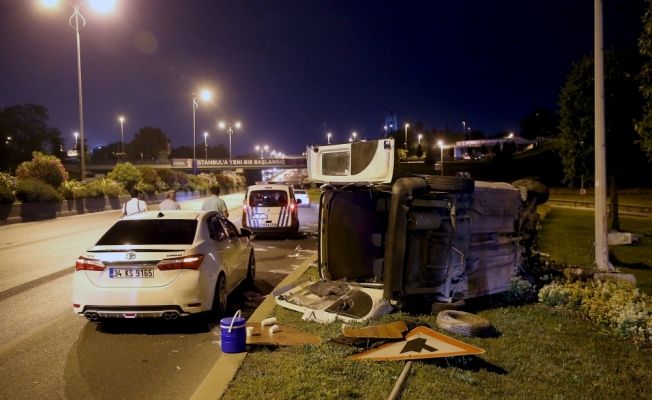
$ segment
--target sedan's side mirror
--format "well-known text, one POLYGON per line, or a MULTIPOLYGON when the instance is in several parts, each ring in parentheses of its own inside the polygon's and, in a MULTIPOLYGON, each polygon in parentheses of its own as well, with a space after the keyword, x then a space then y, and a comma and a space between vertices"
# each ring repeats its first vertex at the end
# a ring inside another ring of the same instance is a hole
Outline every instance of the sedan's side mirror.
POLYGON ((302 200, 300 199, 296 199, 297 204, 301 204, 302 202, 302 200))
POLYGON ((253 235, 253 233, 250 229, 242 227, 240 230, 242 236, 249 237, 253 235))

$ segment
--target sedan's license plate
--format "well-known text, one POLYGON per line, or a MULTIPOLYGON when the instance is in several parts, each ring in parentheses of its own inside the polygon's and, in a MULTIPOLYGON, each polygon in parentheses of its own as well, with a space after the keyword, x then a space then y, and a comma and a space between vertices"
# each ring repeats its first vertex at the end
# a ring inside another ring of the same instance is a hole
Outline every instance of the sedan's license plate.
POLYGON ((110 278, 154 278, 154 268, 110 268, 110 278))

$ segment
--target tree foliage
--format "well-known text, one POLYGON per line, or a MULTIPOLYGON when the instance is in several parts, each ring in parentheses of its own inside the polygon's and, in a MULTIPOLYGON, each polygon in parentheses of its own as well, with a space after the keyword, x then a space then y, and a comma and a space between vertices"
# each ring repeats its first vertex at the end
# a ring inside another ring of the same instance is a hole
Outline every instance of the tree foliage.
MULTIPOLYGON (((605 52, 605 104, 607 173, 621 179, 629 175, 640 173, 645 163, 644 156, 639 146, 635 143, 638 137, 634 127, 634 120, 640 118, 643 102, 636 77, 641 66, 641 58, 634 52, 626 50, 610 50, 605 52)), ((593 180, 595 167, 594 157, 594 57, 586 56, 574 65, 559 96, 560 116, 560 137, 562 141, 560 153, 564 175, 564 182, 571 186, 577 185, 583 175, 587 180, 593 180)))
POLYGON ((638 45, 640 53, 644 59, 644 63, 641 69, 640 78, 641 85, 640 89, 645 100, 642 116, 637 120, 636 129, 639 135, 639 143, 641 147, 646 153, 650 160, 652 160, 652 2, 648 2, 648 8, 644 15, 643 20, 644 23, 643 30, 640 36, 638 45))
POLYGON ((169 142, 169 138, 164 134, 160 128, 144 127, 135 133, 134 139, 131 141, 127 152, 132 154, 128 154, 128 159, 139 159, 142 152, 142 154, 144 159, 158 159, 163 152, 167 153, 167 143, 169 142))
POLYGON ((13 171, 20 163, 31 160, 33 151, 37 151, 53 155, 59 158, 63 158, 63 141, 59 130, 48 126, 49 115, 46 107, 33 104, 18 104, 0 109, 0 137, 4 138, 0 142, 0 169, 7 171, 13 171))
POLYGON ((537 108, 521 120, 521 132, 520 136, 524 138, 533 140, 539 137, 556 137, 559 132, 559 116, 547 109, 543 108, 537 108))
POLYGON ((122 184, 127 191, 131 190, 142 178, 140 170, 129 162, 123 163, 118 163, 114 169, 107 174, 107 178, 114 180, 122 184))

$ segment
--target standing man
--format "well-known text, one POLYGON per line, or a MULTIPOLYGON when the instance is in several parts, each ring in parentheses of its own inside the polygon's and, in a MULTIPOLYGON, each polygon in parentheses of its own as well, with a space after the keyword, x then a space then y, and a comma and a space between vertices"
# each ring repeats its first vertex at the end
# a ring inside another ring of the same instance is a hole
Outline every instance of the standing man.
POLYGON ((170 190, 166 192, 166 200, 160 203, 159 208, 159 210, 180 210, 180 206, 176 201, 176 193, 174 190, 170 190))
POLYGON ((204 201, 202 205, 201 210, 213 211, 217 211, 221 213, 228 218, 229 216, 228 210, 226 204, 223 200, 219 198, 220 190, 219 186, 215 185, 210 188, 210 192, 212 195, 204 201))
POLYGON ((122 213, 121 217, 127 216, 136 213, 140 212, 149 211, 149 209, 145 201, 138 199, 139 194, 138 190, 134 188, 130 192, 132 199, 126 202, 122 208, 122 213))

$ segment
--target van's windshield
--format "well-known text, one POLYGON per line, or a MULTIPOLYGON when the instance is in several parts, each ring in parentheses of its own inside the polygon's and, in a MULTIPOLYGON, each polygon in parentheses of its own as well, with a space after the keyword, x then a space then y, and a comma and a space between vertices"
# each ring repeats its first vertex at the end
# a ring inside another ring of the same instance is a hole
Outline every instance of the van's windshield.
POLYGON ((254 207, 271 207, 288 206, 288 197, 286 191, 278 190, 262 190, 260 191, 252 191, 249 196, 249 206, 254 207))

